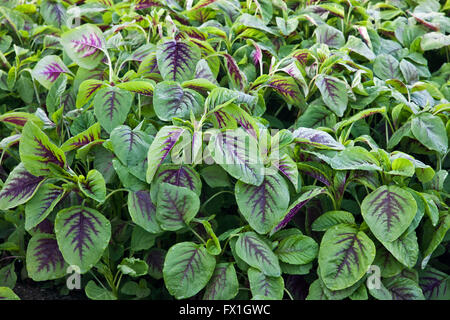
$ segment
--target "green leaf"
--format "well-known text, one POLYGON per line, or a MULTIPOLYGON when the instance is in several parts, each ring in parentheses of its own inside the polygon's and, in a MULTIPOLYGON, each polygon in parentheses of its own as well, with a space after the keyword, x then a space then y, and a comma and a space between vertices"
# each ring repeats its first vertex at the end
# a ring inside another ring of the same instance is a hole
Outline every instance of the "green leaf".
POLYGON ((50 140, 39 128, 38 126, 31 121, 28 121, 23 128, 22 135, 20 140, 19 149, 20 157, 25 167, 32 175, 39 176, 45 176, 50 174, 50 164, 53 164, 61 168, 65 168, 66 164, 66 158, 64 152, 54 144, 50 140))
POLYGON ((157 221, 156 216, 156 208, 150 197, 150 193, 144 189, 140 191, 130 192, 128 194, 128 209, 133 222, 144 229, 148 232, 153 233, 159 233, 162 231, 157 221))
POLYGON ((265 234, 269 232, 282 217, 286 210, 289 204, 289 192, 287 184, 284 180, 277 172, 272 175, 265 175, 262 183, 259 187, 239 181, 236 183, 235 190, 236 201, 241 212, 244 217, 249 223, 254 230, 261 234, 265 234))
POLYGON ((66 32, 61 35, 61 44, 63 45, 65 53, 76 63, 81 67, 90 70, 95 69, 105 56, 104 52, 106 52, 106 43, 102 32, 96 25, 88 24, 84 24, 66 32))
POLYGON ((58 244, 65 261, 71 265, 77 265, 80 269, 81 273, 85 273, 93 267, 100 259, 111 238, 111 226, 109 220, 96 210, 90 208, 79 206, 74 206, 59 211, 56 217, 55 224, 55 231, 58 244))
POLYGON ((319 26, 318 26, 315 31, 316 39, 317 43, 321 43, 326 44, 331 48, 339 48, 343 47, 345 43, 345 39, 344 36, 341 31, 327 24, 323 24, 319 26))
POLYGON ((447 214, 442 216, 439 220, 438 226, 435 230, 429 243, 423 254, 424 258, 422 261, 421 265, 422 269, 424 269, 429 261, 431 257, 432 254, 443 240, 447 232, 450 228, 450 215, 447 214))
POLYGON ((238 293, 239 289, 239 285, 237 275, 233 263, 220 263, 216 265, 216 266, 213 274, 207 285, 203 296, 203 300, 229 300, 234 298, 238 293))
POLYGON ((168 183, 162 183, 159 189, 156 210, 156 217, 162 229, 165 230, 176 231, 186 226, 196 215, 200 206, 199 196, 188 188, 175 186, 168 183))
POLYGON ((195 295, 207 285, 213 274, 215 269, 216 261, 213 255, 210 255, 204 247, 191 242, 181 242, 171 247, 168 252, 164 261, 163 274, 165 284, 168 291, 172 295, 177 299, 182 299, 189 298, 195 295))
POLYGON ((117 300, 117 297, 110 291, 103 287, 98 286, 93 280, 90 280, 86 286, 85 288, 85 292, 87 297, 93 300, 117 300))
POLYGON ((399 64, 398 60, 393 57, 392 55, 388 54, 380 54, 375 58, 373 66, 373 70, 376 76, 383 80, 394 79, 400 79, 401 74, 400 73, 399 64))
POLYGON ((320 246, 318 260, 322 280, 329 289, 334 290, 341 290, 350 287, 363 277, 372 263, 375 257, 375 245, 365 233, 350 225, 345 224, 341 224, 328 229, 323 236, 320 246))
POLYGON ((43 86, 47 89, 50 89, 52 85, 58 78, 62 74, 67 73, 71 73, 70 71, 60 58, 59 56, 53 55, 48 55, 39 60, 32 72, 32 76, 43 86))
POLYGON ((348 101, 347 88, 345 82, 335 77, 319 74, 316 78, 315 83, 321 94, 324 102, 326 106, 332 110, 337 116, 342 117, 344 113, 347 108, 348 101))
POLYGON ((361 212, 364 220, 368 225, 373 234, 381 241, 388 242, 392 242, 401 236, 408 228, 415 216, 417 209, 416 201, 410 193, 396 186, 392 185, 390 186, 382 186, 377 189, 365 197, 361 205, 361 212))
POLYGON ((131 257, 132 258, 124 258, 117 268, 124 274, 129 276, 136 277, 142 276, 147 274, 148 270, 148 266, 146 262, 140 259, 135 258, 131 257))
POLYGON ((401 236, 395 240, 390 242, 382 241, 381 242, 386 249, 401 263, 405 266, 409 268, 413 268, 416 264, 418 258, 419 252, 419 247, 415 231, 412 231, 401 236))
POLYGON ((355 147, 348 147, 344 150, 336 154, 329 162, 332 168, 336 170, 360 170, 375 171, 373 170, 381 171, 380 165, 377 159, 368 151, 362 147, 357 146, 355 147))
POLYGON ((257 296, 269 300, 282 300, 284 293, 284 281, 282 276, 274 277, 268 276, 263 273, 257 269, 253 268, 248 268, 248 276, 250 287, 251 292, 254 298, 257 296))
POLYGON ((65 152, 81 148, 87 145, 92 142, 100 139, 101 129, 100 124, 97 122, 91 126, 87 129, 77 134, 70 138, 61 145, 61 150, 65 152))
POLYGON ((191 89, 182 88, 177 82, 171 81, 164 81, 156 84, 153 102, 155 112, 159 119, 166 121, 170 121, 174 117, 185 119, 189 119, 191 112, 197 117, 200 116, 204 108, 204 99, 201 94, 191 89))
POLYGON ((20 300, 20 299, 10 288, 6 287, 0 287, 0 300, 20 300))
POLYGON ((311 226, 313 231, 325 231, 330 228, 336 225, 343 223, 353 225, 351 224, 355 224, 355 220, 353 215, 349 212, 345 211, 329 211, 324 213, 316 219, 314 221, 311 226))
POLYGON ((86 177, 82 176, 78 177, 78 185, 80 189, 86 196, 95 200, 101 203, 105 201, 106 195, 106 186, 105 181, 101 173, 94 169, 89 171, 86 177))
POLYGON ((446 153, 448 149, 448 140, 446 130, 444 124, 440 118, 429 113, 423 113, 413 118, 411 125, 412 132, 416 138, 420 142, 429 149, 436 151, 442 155, 446 153))
POLYGON ((129 92, 117 87, 105 87, 96 92, 93 102, 94 108, 94 112, 103 129, 104 129, 110 134, 114 128, 124 123, 130 110, 133 100, 133 95, 129 92))
POLYGON ((244 261, 251 266, 261 271, 266 275, 276 277, 280 276, 281 272, 278 259, 277 257, 271 249, 256 233, 252 232, 247 232, 239 235, 236 245, 235 249, 238 256, 244 261))
POLYGON ((281 261, 291 264, 298 265, 306 264, 314 260, 317 256, 319 247, 317 243, 311 238, 307 236, 301 235, 293 235, 283 239, 280 243, 275 251, 275 253, 281 261))

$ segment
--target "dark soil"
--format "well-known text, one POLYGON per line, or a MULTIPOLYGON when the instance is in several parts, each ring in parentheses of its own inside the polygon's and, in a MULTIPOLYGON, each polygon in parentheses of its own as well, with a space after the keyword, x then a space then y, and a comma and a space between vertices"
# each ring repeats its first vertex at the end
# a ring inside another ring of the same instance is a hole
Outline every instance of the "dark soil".
POLYGON ((14 292, 19 296, 21 300, 87 300, 83 290, 71 290, 68 295, 62 295, 59 291, 60 287, 46 288, 43 287, 42 284, 35 282, 29 279, 22 281, 17 283, 14 288, 14 292))

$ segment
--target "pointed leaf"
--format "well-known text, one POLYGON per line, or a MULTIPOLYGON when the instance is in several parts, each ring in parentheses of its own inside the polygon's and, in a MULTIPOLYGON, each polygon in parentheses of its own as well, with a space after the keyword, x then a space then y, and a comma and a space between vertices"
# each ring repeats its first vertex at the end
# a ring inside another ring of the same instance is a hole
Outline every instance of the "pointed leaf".
POLYGON ((316 78, 315 83, 319 90, 322 96, 322 98, 326 106, 330 108, 337 116, 342 117, 344 113, 347 108, 348 99, 347 90, 346 84, 341 80, 337 78, 330 76, 320 74, 316 78))
POLYGON ((274 277, 268 276, 263 273, 257 269, 253 268, 249 268, 248 272, 248 276, 250 287, 251 292, 254 298, 256 296, 269 300, 282 300, 284 293, 284 281, 282 276, 274 277))
POLYGON ((442 155, 446 153, 448 149, 448 140, 444 124, 440 118, 429 113, 423 113, 413 118, 411 125, 412 132, 416 138, 420 142, 429 149, 436 151, 442 155))
POLYGON ((340 150, 344 150, 346 148, 342 144, 338 142, 329 134, 323 131, 309 128, 299 127, 292 134, 293 137, 296 143, 304 143, 322 149, 340 150))
POLYGON ((106 86, 103 81, 102 81, 95 79, 87 79, 82 82, 78 89, 78 91, 76 101, 76 108, 78 109, 83 107, 90 99, 94 97, 96 92, 106 86))
POLYGON ((101 203, 105 201, 106 195, 106 186, 105 181, 101 173, 94 169, 89 171, 86 177, 80 176, 78 180, 78 185, 81 191, 87 196, 101 203))
POLYGON ((396 186, 382 186, 366 196, 361 205, 361 212, 364 220, 368 225, 373 234, 381 241, 390 242, 395 240, 406 231, 413 220, 417 210, 417 205, 412 195, 408 192, 396 186))
POLYGON ((31 174, 39 176, 44 176, 49 174, 50 164, 51 163, 61 168, 66 167, 66 158, 64 152, 51 142, 49 138, 32 121, 28 121, 23 129, 19 147, 20 157, 25 167, 31 174))
POLYGON ((182 299, 192 297, 205 287, 213 274, 216 263, 214 256, 209 254, 204 247, 191 242, 182 242, 171 247, 168 252, 164 263, 163 272, 164 280, 166 287, 171 295, 175 296, 176 299, 182 299))
POLYGON ((281 95, 284 100, 289 104, 291 104, 300 107, 307 106, 303 95, 294 79, 290 77, 286 77, 275 75, 267 82, 267 86, 274 89, 277 93, 281 95))
POLYGON ((6 287, 0 287, 0 300, 20 300, 20 299, 10 288, 6 287))
POLYGON ((124 165, 131 167, 135 166, 139 164, 147 158, 147 154, 150 147, 151 139, 149 135, 142 131, 138 130, 133 130, 129 127, 125 125, 117 127, 113 129, 110 136, 111 144, 114 150, 114 153, 124 165))
POLYGON ((41 281, 52 280, 64 277, 66 274, 67 265, 59 249, 58 244, 54 236, 49 234, 40 234, 38 233, 31 238, 28 244, 26 260, 26 264, 28 275, 35 281, 41 281))
POLYGON ((44 180, 44 177, 38 177, 34 176, 27 171, 22 163, 18 164, 9 175, 3 186, 2 190, 0 192, 0 210, 6 210, 15 207, 28 201, 36 192, 41 184, 44 180))
POLYGON ((65 152, 81 148, 86 145, 96 140, 100 139, 101 128, 99 123, 96 123, 90 127, 86 130, 70 138, 61 146, 61 150, 65 152))
POLYGON ((445 273, 431 267, 427 267, 425 270, 420 273, 419 283, 424 295, 427 300, 450 300, 450 279, 449 275, 445 273))
POLYGON ((325 23, 321 25, 316 28, 315 32, 317 43, 323 43, 328 45, 328 47, 333 48, 339 48, 343 47, 345 43, 345 39, 344 36, 341 31, 325 23))
POLYGON ((90 208, 79 206, 75 206, 59 211, 56 217, 55 224, 55 229, 58 245, 66 262, 72 265, 78 266, 83 274, 92 268, 99 260, 108 244, 111 237, 111 226, 109 220, 105 218, 102 214, 95 210, 90 208))
POLYGON ((70 71, 62 61, 59 56, 53 55, 48 55, 39 60, 32 72, 32 76, 43 86, 47 89, 49 89, 59 76, 63 73, 70 73, 70 71))
POLYGON ((228 54, 224 54, 223 56, 224 56, 226 64, 226 68, 230 83, 230 89, 235 89, 240 91, 244 91, 245 87, 247 84, 247 79, 245 75, 239 68, 235 60, 232 56, 228 54))
POLYGON ((51 213, 53 209, 63 197, 64 193, 63 189, 54 185, 50 183, 44 183, 39 189, 33 198, 26 204, 25 209, 25 228, 28 232, 30 230, 39 224, 51 213))

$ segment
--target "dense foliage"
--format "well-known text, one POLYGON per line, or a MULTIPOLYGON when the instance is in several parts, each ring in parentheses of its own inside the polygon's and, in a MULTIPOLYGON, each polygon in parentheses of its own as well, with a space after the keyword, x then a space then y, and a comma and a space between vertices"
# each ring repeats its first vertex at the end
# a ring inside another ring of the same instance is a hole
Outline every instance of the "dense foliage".
POLYGON ((383 299, 450 299, 450 239, 448 138, 450 133, 449 1, 269 0, 78 0, 0 0, 0 298, 18 298, 13 287, 27 278, 67 295, 67 277, 81 273, 81 287, 90 299, 383 299))

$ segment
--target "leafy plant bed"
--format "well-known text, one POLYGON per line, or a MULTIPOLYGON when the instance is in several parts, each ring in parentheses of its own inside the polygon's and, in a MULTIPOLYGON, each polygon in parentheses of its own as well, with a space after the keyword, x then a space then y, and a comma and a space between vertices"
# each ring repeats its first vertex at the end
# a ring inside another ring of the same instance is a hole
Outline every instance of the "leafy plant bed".
POLYGON ((384 1, 212 0, 131 0, 126 2, 111 0, 0 0, 0 299, 180 299, 417 300, 450 298, 449 144, 450 126, 449 1, 388 0, 384 1), (79 286, 80 290, 70 291, 66 284, 79 286))

